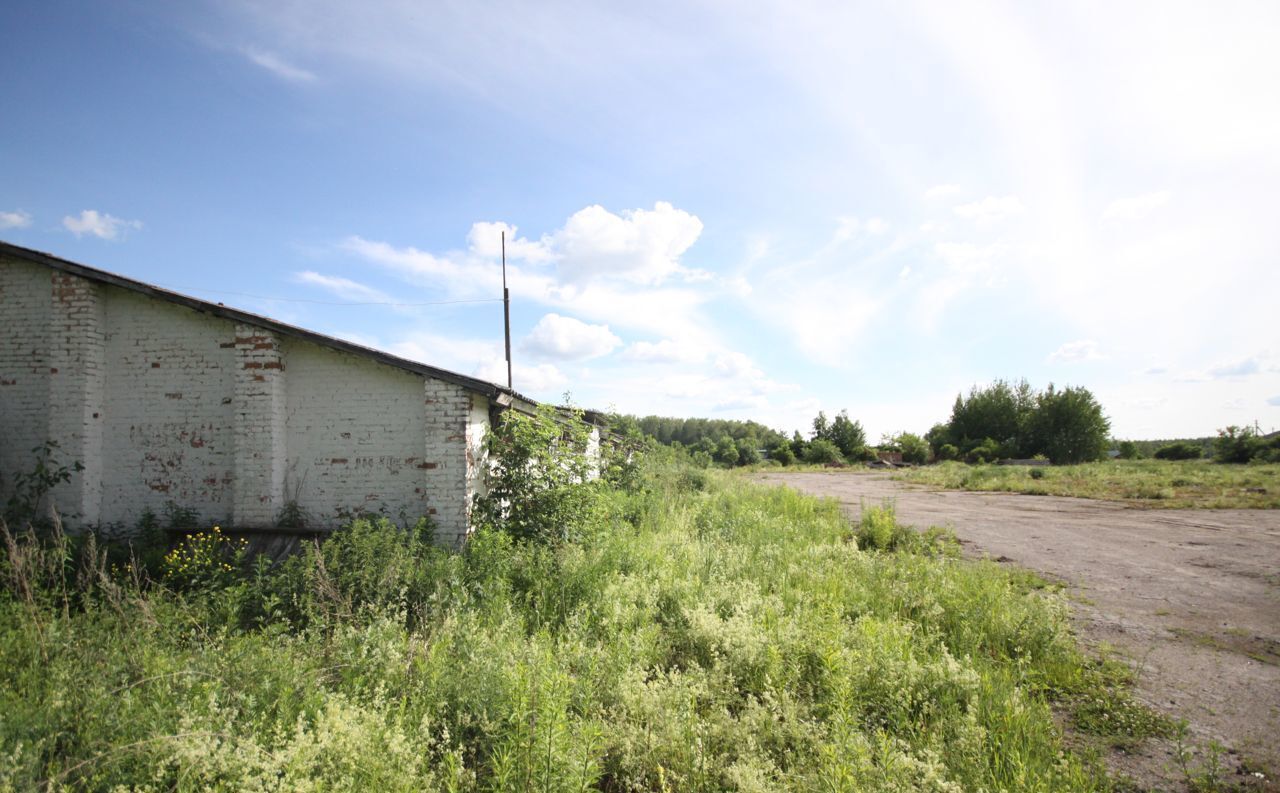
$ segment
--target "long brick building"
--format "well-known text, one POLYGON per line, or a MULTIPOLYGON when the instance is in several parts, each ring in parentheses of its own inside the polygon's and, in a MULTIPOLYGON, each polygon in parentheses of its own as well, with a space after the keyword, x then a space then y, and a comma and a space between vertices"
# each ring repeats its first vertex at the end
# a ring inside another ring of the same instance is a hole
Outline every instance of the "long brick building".
POLYGON ((459 544, 468 532, 472 498, 483 486, 483 435, 501 409, 531 409, 533 402, 506 388, 16 246, 0 243, 0 503, 11 493, 17 476, 34 465, 32 450, 54 440, 63 463, 80 462, 85 468, 52 492, 51 500, 68 525, 129 531, 146 508, 161 515, 169 502, 196 512, 202 520, 241 529, 272 528, 286 504, 297 505, 317 529, 337 525, 344 514, 363 511, 434 518, 441 542, 459 544))

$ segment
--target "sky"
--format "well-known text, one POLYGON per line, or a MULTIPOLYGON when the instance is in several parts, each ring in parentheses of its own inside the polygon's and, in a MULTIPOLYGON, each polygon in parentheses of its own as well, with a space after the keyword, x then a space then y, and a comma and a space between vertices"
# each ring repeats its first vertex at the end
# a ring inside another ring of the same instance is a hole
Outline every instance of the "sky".
POLYGON ((808 428, 815 413, 848 410, 873 439, 946 421, 955 395, 999 378, 1089 387, 1123 439, 1205 436, 1226 425, 1280 426, 1280 47, 1280 4, 1272 2, 701 2, 414 2, 410 0, 83 3, 46 0, 6 7, 0 73, 0 239, 473 376, 504 383, 500 248, 505 231, 515 389, 533 397, 631 413, 758 420, 783 431, 808 428))

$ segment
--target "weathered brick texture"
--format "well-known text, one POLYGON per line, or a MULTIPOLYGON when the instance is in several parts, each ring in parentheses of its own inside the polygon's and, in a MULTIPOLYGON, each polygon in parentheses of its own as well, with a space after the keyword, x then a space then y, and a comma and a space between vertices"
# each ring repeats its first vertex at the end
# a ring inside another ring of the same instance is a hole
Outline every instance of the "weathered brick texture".
POLYGON ((472 497, 483 487, 483 437, 489 423, 490 402, 464 386, 260 327, 15 258, 0 256, 0 498, 7 497, 15 475, 33 466, 32 448, 50 439, 59 444, 64 462, 80 461, 86 469, 52 495, 58 509, 73 527, 95 525, 128 533, 147 508, 162 516, 168 503, 195 510, 202 520, 246 528, 270 528, 287 502, 296 502, 315 528, 335 527, 347 513, 374 512, 405 520, 431 515, 443 543, 459 544, 468 533, 472 497))

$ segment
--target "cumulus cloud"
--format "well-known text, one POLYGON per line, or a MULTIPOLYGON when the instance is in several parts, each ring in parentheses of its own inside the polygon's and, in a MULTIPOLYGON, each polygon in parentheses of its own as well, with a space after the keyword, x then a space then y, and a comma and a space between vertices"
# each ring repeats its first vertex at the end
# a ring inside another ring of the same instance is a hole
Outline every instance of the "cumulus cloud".
POLYGON ((700 220, 661 202, 652 210, 635 210, 614 214, 595 206, 576 212, 562 228, 535 241, 518 237, 514 226, 492 222, 472 225, 467 249, 434 253, 351 235, 339 245, 344 251, 392 271, 413 284, 444 288, 452 299, 487 299, 501 296, 501 270, 496 263, 500 232, 509 230, 516 244, 509 243, 508 283, 513 297, 532 301, 567 313, 658 336, 672 336, 705 346, 714 346, 714 335, 700 309, 715 293, 696 284, 705 274, 684 266, 678 258, 701 232, 700 220), (681 283, 661 283, 675 275, 681 283))
POLYGON ((25 228, 31 225, 33 218, 29 213, 19 209, 14 211, 0 211, 0 229, 25 228))
POLYGON ((699 363, 706 359, 706 352, 703 348, 669 339, 664 339, 657 342, 640 341, 632 343, 619 356, 626 360, 649 363, 699 363))
POLYGON ((1075 363, 1100 359, 1103 357, 1098 351, 1096 342, 1092 340, 1079 340, 1065 343, 1048 356, 1048 361, 1059 363, 1075 363))
POLYGON ((78 237, 89 234, 105 240, 114 240, 122 237, 130 230, 138 230, 142 229, 142 222, 135 220, 124 220, 105 213, 100 213, 95 210, 90 209, 82 211, 78 217, 70 216, 65 216, 62 221, 63 226, 78 237))
POLYGON ((606 355, 621 344, 621 339, 610 331, 607 325, 592 325, 570 317, 550 313, 542 317, 522 343, 523 350, 537 356, 559 360, 583 360, 606 355))
POLYGON ((979 201, 964 204, 954 207, 954 211, 957 216, 974 221, 980 225, 988 225, 1025 212, 1025 207, 1018 197, 1011 195, 1002 197, 989 196, 979 201))
POLYGON ((718 354, 715 358, 713 364, 714 371, 722 377, 731 378, 742 378, 757 379, 763 377, 763 373, 756 365, 749 356, 740 352, 730 351, 718 354))
POLYGON ((600 277, 614 277, 638 284, 654 285, 681 271, 680 257, 693 245, 702 232, 703 224, 697 217, 666 202, 657 202, 653 210, 627 210, 615 215, 597 204, 575 212, 550 241, 557 255, 557 269, 567 281, 580 282, 600 277))
POLYGON ((1143 218, 1169 203, 1172 195, 1169 191, 1158 191, 1135 196, 1116 199, 1109 203, 1102 215, 1103 219, 1110 220, 1135 220, 1143 218))
POLYGON ((316 75, 308 70, 293 65, 277 54, 272 52, 253 48, 245 48, 242 53, 248 60, 278 77, 291 82, 311 82, 316 79, 316 75))

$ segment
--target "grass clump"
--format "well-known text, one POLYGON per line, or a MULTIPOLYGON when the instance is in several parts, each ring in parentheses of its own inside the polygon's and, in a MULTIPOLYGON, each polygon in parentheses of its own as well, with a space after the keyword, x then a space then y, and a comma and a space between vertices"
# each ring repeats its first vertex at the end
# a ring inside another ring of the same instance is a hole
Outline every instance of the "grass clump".
POLYGON ((1280 464, 1223 465, 1196 461, 1142 460, 1115 460, 1067 466, 1033 467, 1006 465, 967 465, 955 462, 897 472, 894 477, 902 481, 949 489, 1079 497, 1127 502, 1139 506, 1166 508, 1280 508, 1280 464))
MULTIPOLYGON (((360 520, 278 566, 210 553, 219 575, 198 585, 110 571, 96 551, 73 555, 66 540, 7 535, 0 603, 0 785, 9 789, 232 790, 874 790, 1106 790, 1110 784, 1096 760, 1067 748, 1051 708, 1100 689, 1068 631, 1064 601, 993 563, 964 561, 936 550, 947 545, 899 526, 889 505, 870 508, 861 524, 851 528, 836 503, 748 484, 713 471, 647 469, 628 491, 596 484, 600 504, 583 539, 539 542, 493 527, 480 530, 461 554, 432 545, 428 525, 402 530, 384 520, 360 520)), ((1106 705, 1088 717, 1099 723, 1124 717, 1106 705)))

